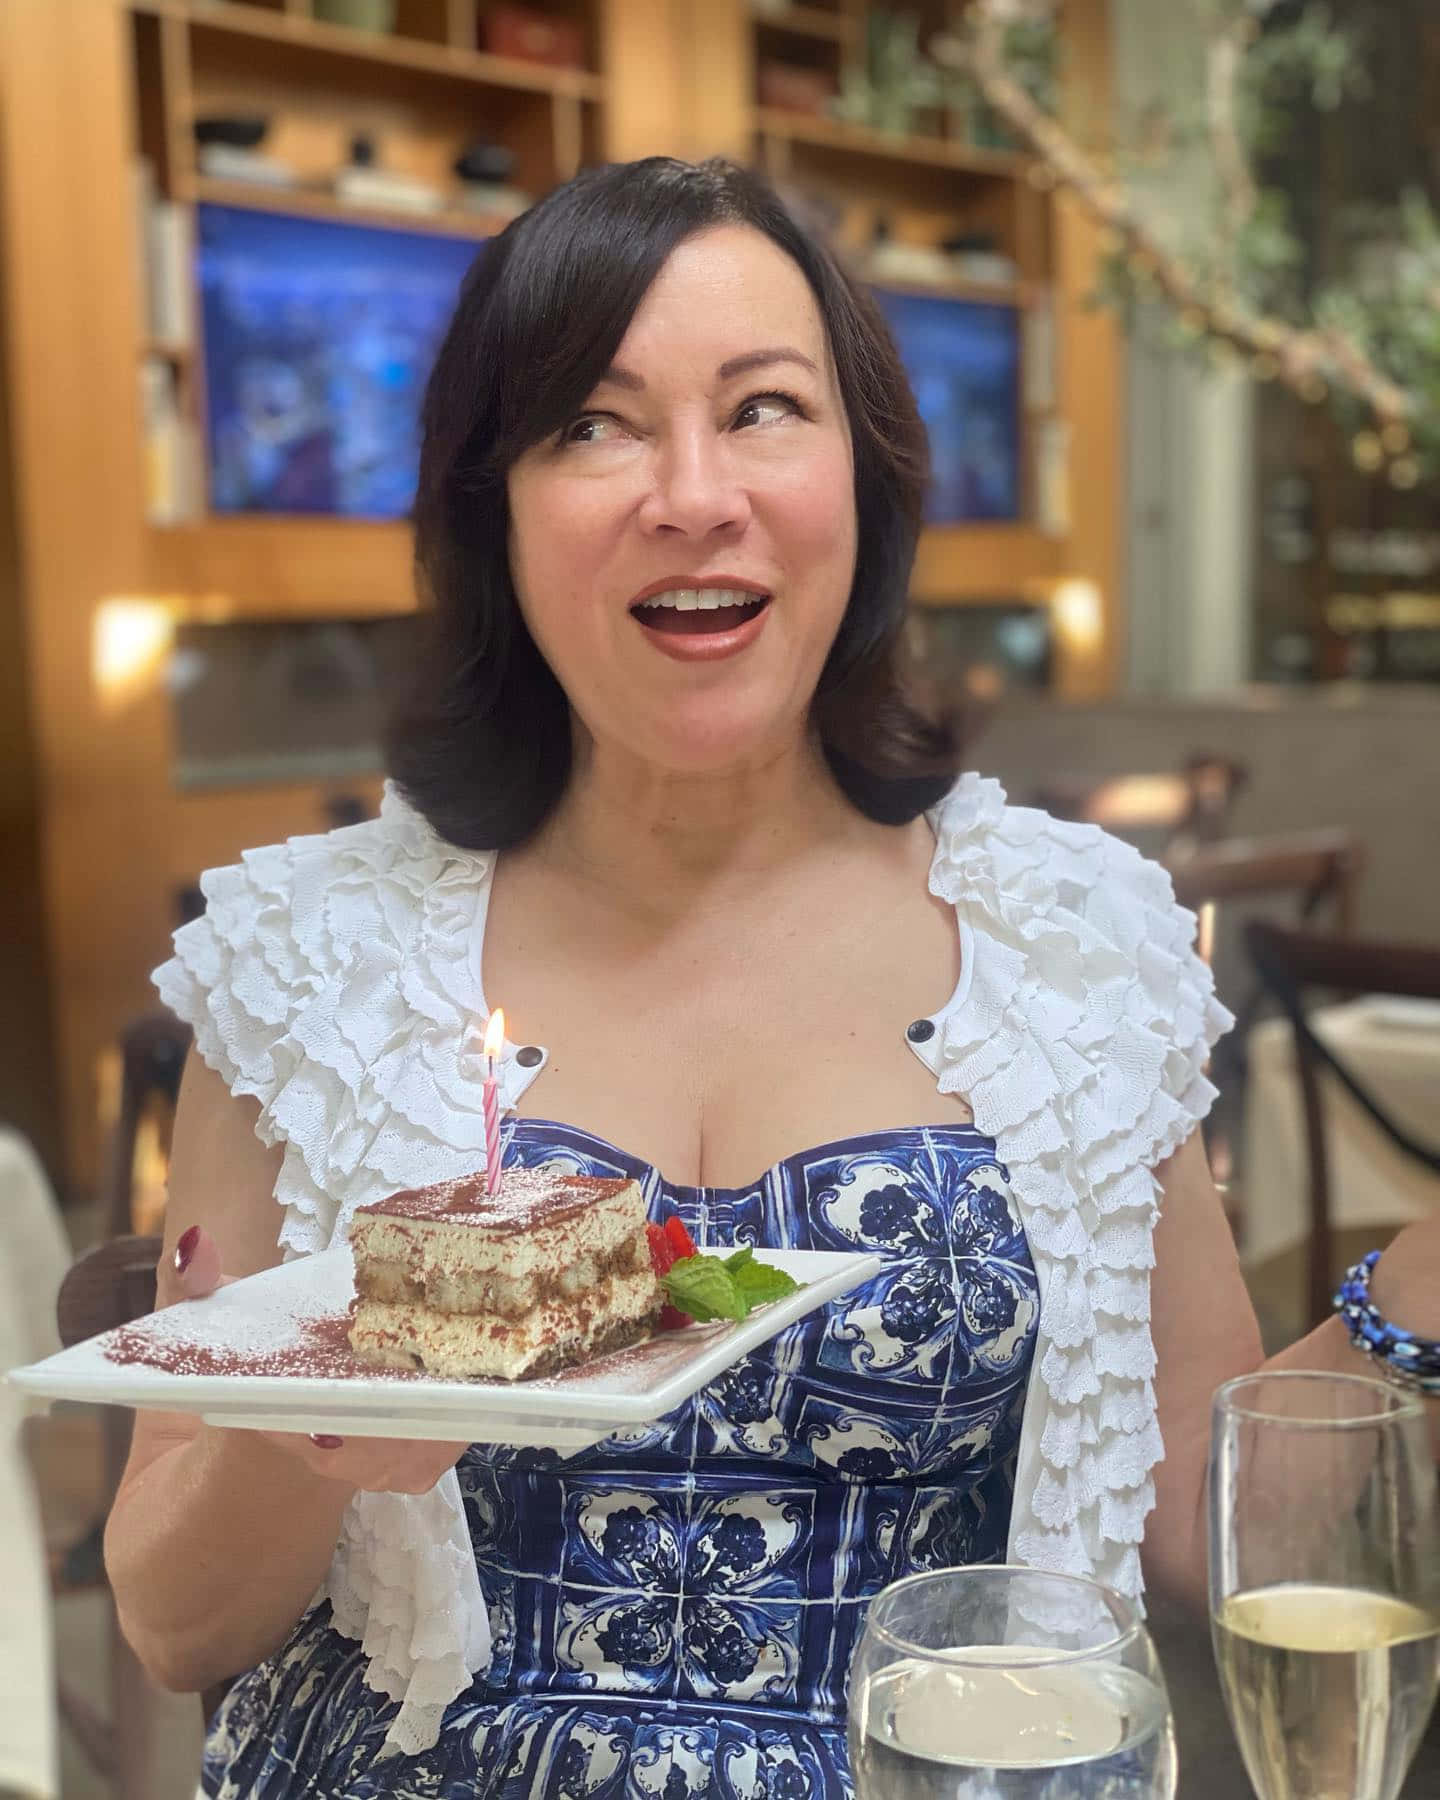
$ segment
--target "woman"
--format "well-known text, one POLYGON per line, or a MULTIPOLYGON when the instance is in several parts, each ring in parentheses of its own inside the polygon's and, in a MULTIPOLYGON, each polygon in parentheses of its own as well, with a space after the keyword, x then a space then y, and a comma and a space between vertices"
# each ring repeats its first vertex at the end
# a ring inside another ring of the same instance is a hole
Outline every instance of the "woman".
MULTIPOLYGON (((211 1795, 842 1796, 845 1672, 868 1596, 912 1569, 1005 1557, 1091 1572, 1133 1592, 1149 1578, 1192 1590, 1203 1577, 1201 1509, 1210 1392, 1261 1361, 1258 1335, 1199 1142, 1208 1049, 1226 1022, 1162 873, 1101 833, 1008 808, 995 784, 956 775, 949 741, 908 703, 896 665, 924 478, 923 436, 894 351, 871 306, 749 174, 658 159, 582 176, 511 226, 475 264, 425 402, 416 555, 439 630, 421 697, 398 731, 382 820, 260 852, 207 878, 208 916, 183 930, 158 985, 198 1034, 177 1120, 162 1304, 235 1276, 329 1244, 356 1204, 480 1166, 485 1146, 470 1036, 497 995, 534 1045, 504 1055, 510 1159, 637 1175, 657 1216, 676 1210, 701 1242, 879 1249, 883 1276, 780 1338, 664 1423, 570 1458, 500 1448, 246 1435, 142 1415, 107 1546, 124 1627, 162 1682, 195 1689, 244 1669, 211 1730, 204 1787, 211 1795)), ((1389 1305, 1424 1329, 1437 1261, 1433 1229, 1376 1277, 1389 1305)), ((1357 1359, 1334 1322, 1279 1361, 1348 1369, 1357 1359)))

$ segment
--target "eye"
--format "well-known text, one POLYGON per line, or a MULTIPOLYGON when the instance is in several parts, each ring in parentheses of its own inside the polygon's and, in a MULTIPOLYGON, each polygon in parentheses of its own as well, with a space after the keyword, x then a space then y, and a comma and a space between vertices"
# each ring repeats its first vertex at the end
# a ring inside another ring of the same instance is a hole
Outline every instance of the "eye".
POLYGON ((613 415, 601 413, 590 413, 577 418, 559 432, 558 441, 561 445, 602 443, 614 440, 613 436, 621 430, 620 422, 613 415))
POLYGON ((796 395, 780 391, 772 391, 750 397, 737 411, 734 420, 736 426, 744 428, 765 422, 761 414, 808 417, 805 407, 796 395))

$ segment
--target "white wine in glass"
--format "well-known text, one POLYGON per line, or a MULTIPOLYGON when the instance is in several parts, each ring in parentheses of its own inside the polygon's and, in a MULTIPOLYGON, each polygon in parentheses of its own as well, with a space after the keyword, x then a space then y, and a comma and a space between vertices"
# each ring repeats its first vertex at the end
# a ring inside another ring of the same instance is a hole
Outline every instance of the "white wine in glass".
POLYGON ((1361 1377, 1291 1372, 1250 1377, 1223 1386, 1216 1395, 1211 1469, 1210 1562, 1212 1635, 1222 1688, 1247 1769, 1260 1800, 1396 1800, 1433 1706, 1440 1672, 1440 1538, 1437 1534, 1435 1470, 1423 1405, 1393 1386, 1361 1377))
POLYGON ((984 1566, 919 1574, 884 1590, 872 1603, 850 1675, 849 1735, 852 1770, 860 1800, 1127 1800, 1169 1800, 1175 1791, 1176 1761, 1169 1701, 1154 1650, 1134 1604, 1090 1581, 1007 1566, 984 1566))

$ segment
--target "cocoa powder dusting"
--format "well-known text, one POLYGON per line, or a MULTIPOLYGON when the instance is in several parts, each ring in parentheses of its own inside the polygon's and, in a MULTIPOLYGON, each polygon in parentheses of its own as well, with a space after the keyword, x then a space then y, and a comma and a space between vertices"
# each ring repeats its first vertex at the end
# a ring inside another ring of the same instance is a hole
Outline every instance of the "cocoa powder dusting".
POLYGON ((151 1332, 125 1327, 113 1333, 105 1346, 106 1359, 114 1363, 147 1366, 169 1373, 200 1376, 223 1375, 408 1381, 423 1377, 423 1371, 379 1368, 361 1362, 350 1347, 348 1336, 351 1320, 349 1312, 301 1320, 297 1340, 289 1345, 245 1350, 217 1347, 163 1338, 151 1332))
POLYGON ((462 1223, 501 1236, 535 1232, 562 1222, 631 1185, 626 1179, 582 1176, 555 1164, 504 1170, 499 1194, 488 1194, 484 1172, 408 1191, 357 1208, 357 1214, 423 1221, 462 1223))

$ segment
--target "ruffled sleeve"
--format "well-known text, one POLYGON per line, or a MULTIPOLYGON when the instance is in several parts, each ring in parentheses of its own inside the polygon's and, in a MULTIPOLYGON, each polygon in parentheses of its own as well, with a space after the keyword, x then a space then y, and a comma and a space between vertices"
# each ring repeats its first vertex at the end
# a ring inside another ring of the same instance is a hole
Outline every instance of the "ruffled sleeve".
MULTIPOLYGON (((394 792, 387 792, 380 820, 247 853, 240 863, 203 876, 207 912, 175 934, 175 954, 153 976, 162 1000, 194 1030, 197 1049, 235 1093, 258 1100, 257 1136, 285 1148, 276 1187, 278 1243, 288 1258, 324 1250, 337 1242, 354 1208, 402 1188, 453 1178, 484 1165, 484 1131, 478 1084, 464 1045, 484 1006, 473 954, 493 860, 446 844, 394 792)), ((434 1743, 443 1709, 489 1660, 488 1624, 456 1476, 452 1471, 425 1497, 359 1494, 347 1513, 326 1587, 337 1629, 363 1642, 368 1685, 400 1703, 386 1743, 409 1753, 434 1743)), ((502 1104, 511 1104, 524 1077, 511 1058, 502 1072, 502 1104)))
POLYGON ((1009 807, 998 783, 968 775, 931 818, 938 840, 931 889, 956 907, 971 959, 967 985, 940 1021, 937 1070, 940 1088, 968 1099, 980 1129, 998 1140, 1041 1282, 1041 1320, 1020 1448, 1011 1535, 1011 1557, 1034 1566, 1093 1576, 1131 1595, 1142 1591, 1139 1546, 1154 1499, 1153 1470, 1163 1451, 1156 1413, 1149 1285, 1159 1193, 1155 1169, 1191 1135, 1216 1094, 1204 1071, 1212 1045, 1233 1021, 1216 999, 1211 972, 1194 952, 1195 918, 1176 904, 1168 874, 1096 827, 1059 822, 1036 810, 1009 807))

